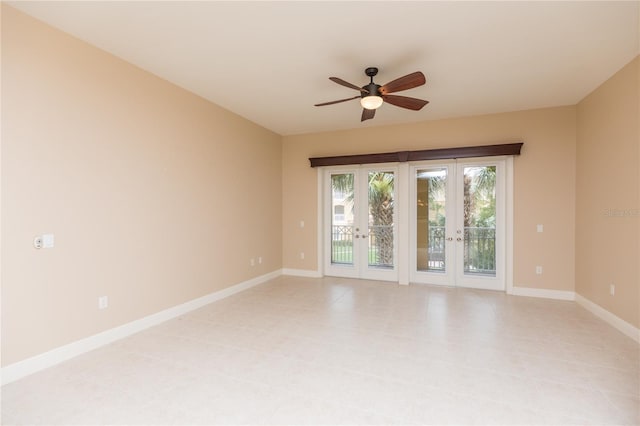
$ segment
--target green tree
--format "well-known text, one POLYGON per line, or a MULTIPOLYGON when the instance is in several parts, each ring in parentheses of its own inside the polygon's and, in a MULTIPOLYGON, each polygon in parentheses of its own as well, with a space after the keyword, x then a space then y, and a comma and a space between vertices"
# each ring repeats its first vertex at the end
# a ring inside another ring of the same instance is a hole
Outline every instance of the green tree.
POLYGON ((376 263, 382 265, 393 265, 393 232, 394 194, 394 174, 386 172, 370 172, 368 181, 369 213, 373 227, 374 235, 369 234, 370 242, 373 242, 376 249, 376 263))
POLYGON ((496 169, 495 165, 486 167, 470 168, 469 174, 465 168, 464 181, 464 198, 463 202, 464 216, 464 227, 487 226, 478 222, 491 223, 495 224, 495 199, 496 169))
POLYGON ((435 211, 435 217, 433 218, 429 217, 429 226, 445 226, 444 204, 439 200, 443 199, 443 195, 446 190, 446 175, 435 175, 428 178, 428 209, 435 211))

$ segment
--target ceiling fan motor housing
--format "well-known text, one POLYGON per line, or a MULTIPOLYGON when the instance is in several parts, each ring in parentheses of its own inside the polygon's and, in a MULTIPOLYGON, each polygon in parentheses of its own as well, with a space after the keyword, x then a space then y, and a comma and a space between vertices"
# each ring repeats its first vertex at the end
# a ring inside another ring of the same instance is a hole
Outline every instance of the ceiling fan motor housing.
POLYGON ((369 84, 362 87, 362 88, 368 92, 364 93, 366 92, 361 92, 361 97, 363 98, 369 96, 382 96, 379 90, 381 86, 372 82, 372 83, 369 84))

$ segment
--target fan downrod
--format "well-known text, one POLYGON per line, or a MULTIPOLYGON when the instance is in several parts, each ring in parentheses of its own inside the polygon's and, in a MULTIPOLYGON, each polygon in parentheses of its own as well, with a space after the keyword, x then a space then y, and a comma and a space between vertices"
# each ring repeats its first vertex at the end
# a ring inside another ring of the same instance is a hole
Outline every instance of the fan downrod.
POLYGON ((369 67, 365 69, 365 74, 370 77, 370 83, 361 88, 365 90, 361 93, 361 97, 364 98, 368 96, 381 96, 379 89, 381 86, 374 83, 372 78, 378 74, 378 68, 374 67, 369 67))

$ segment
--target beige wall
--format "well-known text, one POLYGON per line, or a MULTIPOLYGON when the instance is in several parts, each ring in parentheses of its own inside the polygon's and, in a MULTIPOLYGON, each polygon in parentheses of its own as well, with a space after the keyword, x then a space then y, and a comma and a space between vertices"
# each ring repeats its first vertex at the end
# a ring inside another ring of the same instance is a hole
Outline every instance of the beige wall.
POLYGON ((640 262, 640 165, 639 100, 640 58, 631 62, 579 103, 577 109, 576 256, 576 292, 633 325, 640 328, 640 273, 638 269, 640 262), (615 284, 615 295, 611 296, 609 290, 610 284, 615 284))
POLYGON ((281 268, 281 137, 110 55, 2 5, 2 362, 6 365, 281 268), (32 238, 44 232, 55 233, 55 249, 35 250, 32 238), (98 311, 97 297, 108 295, 110 308, 98 311), (250 268, 249 258, 263 256, 264 263, 250 268))
POLYGON ((500 143, 524 140, 523 154, 515 159, 514 244, 514 285, 535 288, 574 291, 574 283, 575 125, 576 117, 575 106, 424 122, 415 124, 381 127, 283 137, 283 260, 285 268, 315 270, 319 267, 316 262, 317 190, 316 170, 309 167, 308 157, 423 149, 500 143), (535 265, 543 265, 544 275, 535 275, 535 265), (544 224, 544 233, 536 233, 536 224, 544 224), (304 220, 307 226, 299 228, 299 220, 304 220), (305 259, 301 260, 299 254, 305 252, 305 259))
POLYGON ((604 209, 637 209, 640 200, 638 134, 638 58, 576 107, 572 106, 316 134, 280 137, 171 84, 3 5, 2 10, 2 364, 7 365, 283 267, 317 271, 317 170, 309 168, 308 157, 500 143, 521 140, 525 143, 521 156, 515 159, 514 284, 518 287, 575 291, 639 327, 639 217, 605 218, 604 209), (33 237, 44 232, 55 233, 55 249, 34 250, 33 237), (97 296, 109 295, 110 308, 98 311, 97 296), (264 264, 250 267, 249 258, 263 256, 264 264), (608 284, 616 283, 616 297, 608 296, 608 284), (535 275, 535 265, 544 266, 544 275, 535 275), (538 223, 545 225, 543 234, 535 232, 538 223))

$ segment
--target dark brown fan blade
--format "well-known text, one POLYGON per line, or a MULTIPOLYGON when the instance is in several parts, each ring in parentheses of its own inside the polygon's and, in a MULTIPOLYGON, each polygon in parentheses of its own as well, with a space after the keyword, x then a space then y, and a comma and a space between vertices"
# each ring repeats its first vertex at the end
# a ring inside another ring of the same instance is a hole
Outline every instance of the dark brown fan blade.
POLYGON ((423 100, 404 96, 390 95, 383 95, 382 97, 384 101, 390 104, 400 107, 413 110, 419 110, 430 102, 423 100))
POLYGON ((322 103, 316 104, 313 106, 321 106, 330 105, 347 101, 359 98, 362 97, 360 95, 353 97, 339 100, 322 103))
POLYGON ((330 77, 329 79, 334 82, 343 86, 357 90, 364 93, 369 93, 368 90, 362 88, 336 77, 330 77))
POLYGON ((426 80, 424 74, 418 71, 399 78, 388 83, 379 88, 382 94, 387 94, 410 89, 425 84, 426 80))
POLYGON ((374 108, 373 110, 369 109, 363 109, 363 112, 361 118, 361 122, 369 119, 373 119, 375 115, 376 110, 374 108))

